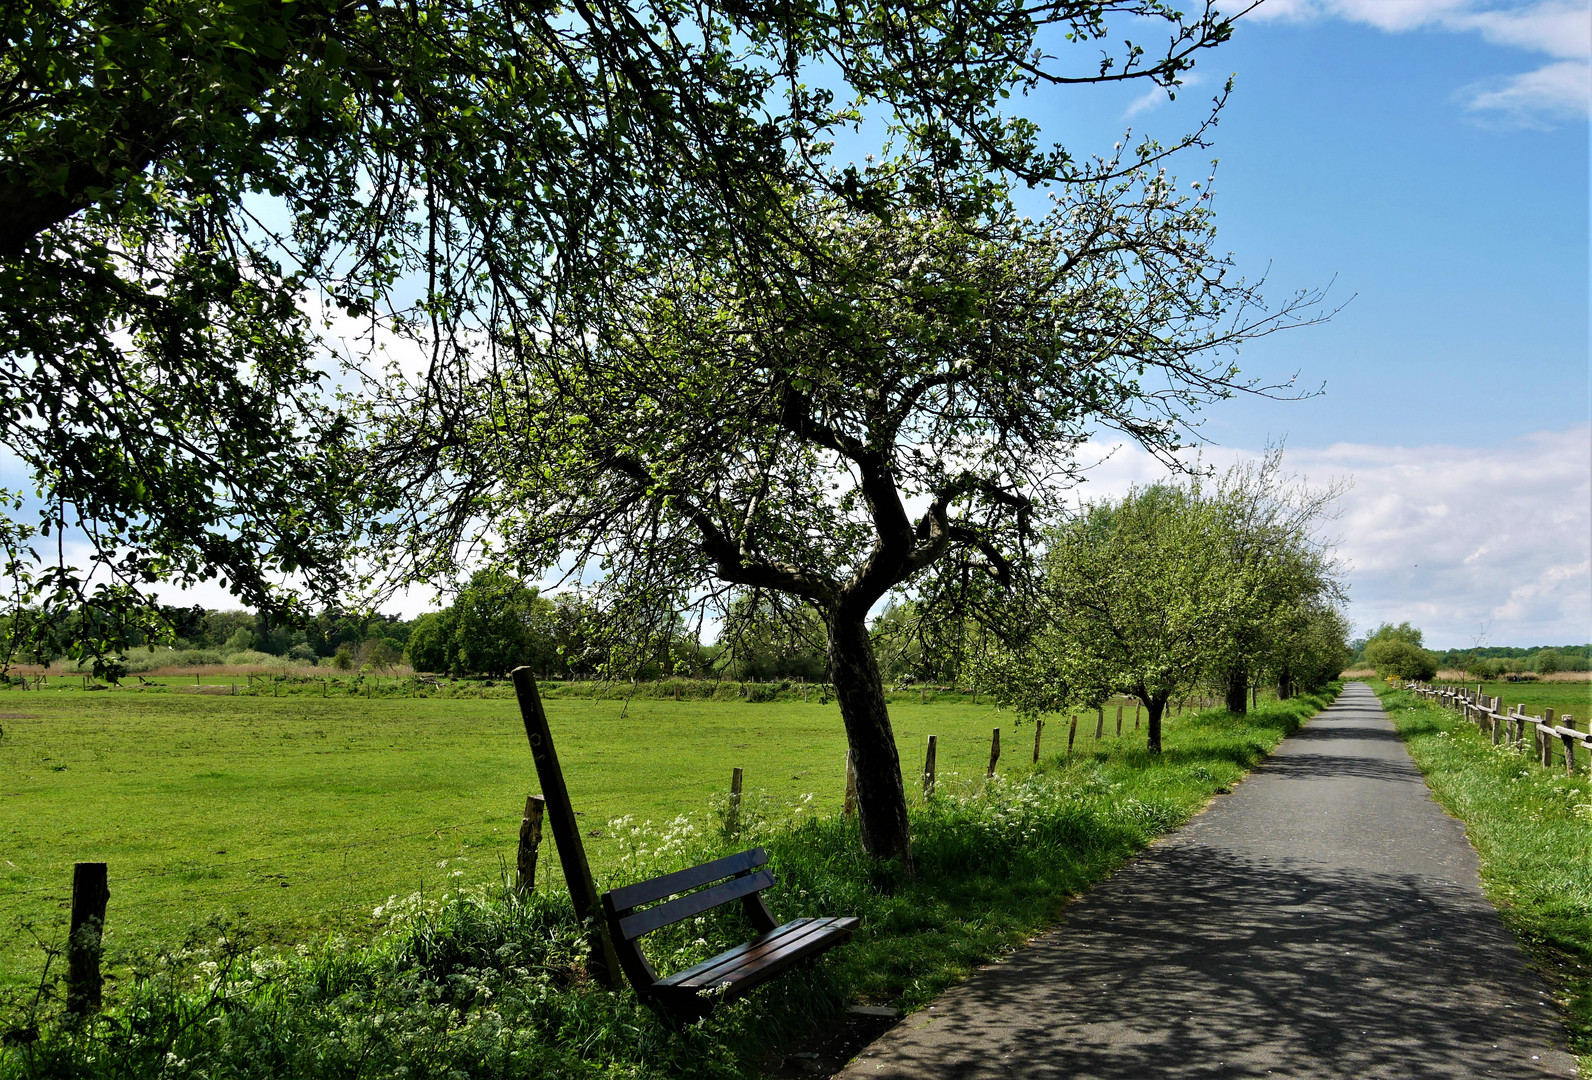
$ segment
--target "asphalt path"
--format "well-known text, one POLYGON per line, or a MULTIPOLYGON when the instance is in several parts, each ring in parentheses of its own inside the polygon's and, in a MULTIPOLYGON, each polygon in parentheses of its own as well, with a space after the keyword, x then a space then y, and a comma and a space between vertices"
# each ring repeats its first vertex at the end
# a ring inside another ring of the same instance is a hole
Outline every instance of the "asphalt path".
POLYGON ((1542 980, 1527 964, 1478 883, 1477 860, 1460 823, 1439 809, 1374 695, 1364 684, 1350 683, 1337 702, 1294 736, 1235 790, 1068 908, 1063 925, 967 980, 869 1046, 839 1077, 907 1080, 1229 1078, 1246 1077, 1355 1078, 1575 1077, 1576 1070, 1542 980))

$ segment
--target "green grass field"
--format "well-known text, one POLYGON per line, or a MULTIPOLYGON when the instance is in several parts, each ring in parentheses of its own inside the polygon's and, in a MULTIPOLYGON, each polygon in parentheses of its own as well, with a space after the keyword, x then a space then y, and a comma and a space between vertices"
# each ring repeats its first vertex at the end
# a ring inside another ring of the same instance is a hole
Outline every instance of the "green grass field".
POLYGON ((1529 714, 1540 716, 1544 708, 1553 708, 1558 716, 1569 712, 1576 718, 1580 727, 1592 714, 1592 682, 1517 682, 1491 681, 1479 683, 1472 681, 1461 683, 1439 683, 1439 685, 1462 685, 1474 691, 1480 684, 1480 693, 1490 696, 1501 696, 1506 706, 1513 707, 1524 703, 1529 714))
MULTIPOLYGON (((362 935, 374 907, 392 895, 496 880, 513 858, 524 797, 538 789, 515 701, 302 694, 284 697, 133 690, 86 693, 69 680, 54 690, 0 693, 0 843, 0 983, 31 979, 40 959, 25 922, 52 941, 63 934, 73 861, 106 861, 111 883, 107 946, 143 950, 175 940, 198 920, 217 914, 244 917, 268 943, 300 942, 333 931, 362 935)), ((685 814, 707 829, 735 765, 745 769, 747 811, 834 813, 842 799, 845 744, 837 705, 817 703, 810 703, 547 699, 546 705, 593 865, 601 876, 619 855, 609 820, 625 816, 660 824, 685 814)), ((1031 760, 1033 727, 1013 728, 1013 717, 950 695, 921 705, 911 693, 891 706, 906 774, 918 776, 927 734, 936 734, 941 784, 983 777, 993 727, 1004 728, 1002 773, 1031 760)), ((1094 717, 1080 724, 1080 749, 1093 747, 1094 717)), ((559 882, 549 842, 540 875, 559 882)), ((1047 750, 1059 748, 1065 727, 1046 727, 1047 750)), ((1124 743, 1134 734, 1130 705, 1124 743)))
MULTIPOLYGON (((1519 940, 1548 975, 1567 1017, 1573 1049, 1579 1054, 1583 1075, 1592 1076, 1592 782, 1584 772, 1569 778, 1560 767, 1545 770, 1524 753, 1493 745, 1474 725, 1407 692, 1391 690, 1378 688, 1388 712, 1441 804, 1465 823, 1468 837, 1479 853, 1484 887, 1519 940)), ((1535 712, 1525 687, 1554 691, 1571 687, 1585 694, 1586 684, 1502 684, 1508 705, 1523 701, 1535 712)), ((1562 697, 1545 696, 1538 701, 1568 711, 1576 707, 1562 697)))

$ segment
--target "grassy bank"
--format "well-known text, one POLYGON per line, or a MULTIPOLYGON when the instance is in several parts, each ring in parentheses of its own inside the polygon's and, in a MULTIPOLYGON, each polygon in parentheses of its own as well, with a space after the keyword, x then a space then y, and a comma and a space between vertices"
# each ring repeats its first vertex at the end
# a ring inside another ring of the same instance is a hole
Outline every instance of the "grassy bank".
MULTIPOLYGON (((284 953, 252 948, 246 933, 202 927, 190 946, 152 955, 124 949, 115 962, 111 1006, 96 1022, 78 1029, 53 1022, 48 994, 36 1019, 29 995, 14 994, 0 1028, 41 1025, 37 1041, 14 1040, 0 1060, 0 1077, 438 1077, 741 1077, 769 1065, 768 1050, 835 1018, 847 1003, 863 1001, 919 1006, 976 966, 1058 918, 1067 899, 1107 875, 1154 837, 1182 823, 1324 703, 1303 698, 1240 718, 1217 711, 1183 717, 1166 732, 1166 753, 1152 760, 1134 740, 1083 738, 1072 757, 1053 752, 986 783, 980 775, 946 779, 937 798, 912 808, 917 876, 861 857, 854 823, 834 815, 792 813, 776 799, 751 806, 743 836, 726 839, 709 813, 654 826, 616 820, 603 887, 673 869, 757 842, 769 847, 778 883, 769 898, 778 915, 858 913, 864 924, 856 940, 811 969, 785 977, 684 1034, 668 1031, 627 992, 604 992, 585 981, 573 918, 557 886, 546 884, 525 904, 488 885, 379 905, 379 931, 369 941, 333 936, 284 953)), ((734 913, 673 928, 647 940, 659 968, 670 971, 723 949, 749 933, 734 913)), ((1055 724, 1046 747, 1065 749, 1055 724)))
MULTIPOLYGON (((1468 836, 1480 855, 1483 885, 1522 945, 1548 975, 1565 1010, 1572 1042, 1584 1075, 1592 1075, 1592 783, 1584 773, 1571 779, 1560 769, 1542 769, 1526 754, 1495 746, 1472 725, 1405 692, 1383 688, 1377 692, 1440 803, 1466 824, 1468 836)), ((1523 684, 1505 684, 1506 702, 1515 703, 1510 693, 1523 684)))

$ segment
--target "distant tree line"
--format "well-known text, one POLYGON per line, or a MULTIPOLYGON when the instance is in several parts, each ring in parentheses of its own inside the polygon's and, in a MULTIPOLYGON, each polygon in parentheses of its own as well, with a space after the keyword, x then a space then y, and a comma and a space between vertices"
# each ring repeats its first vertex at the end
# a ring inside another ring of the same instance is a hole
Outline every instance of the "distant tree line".
POLYGON ((1374 667, 1379 675, 1429 681, 1440 670, 1461 671, 1475 678, 1485 680, 1503 676, 1532 673, 1546 675, 1564 671, 1592 671, 1592 645, 1533 646, 1528 648, 1495 646, 1433 651, 1422 648, 1422 632, 1405 622, 1396 626, 1385 622, 1364 638, 1352 642, 1353 662, 1374 667))
MULTIPOLYGON (((303 663, 327 663, 349 669, 371 661, 378 667, 398 662, 405 653, 412 623, 399 617, 379 614, 363 615, 329 609, 295 623, 272 619, 249 611, 167 607, 161 622, 173 632, 162 640, 149 637, 143 624, 131 624, 117 629, 116 636, 125 642, 127 655, 136 656, 141 651, 157 645, 172 650, 170 663, 223 663, 235 657, 271 657, 303 663)), ((12 663, 47 664, 70 658, 66 643, 104 631, 86 632, 81 623, 117 618, 113 612, 86 605, 41 625, 45 619, 35 608, 0 617, 0 639, 7 647, 7 659, 12 663)))

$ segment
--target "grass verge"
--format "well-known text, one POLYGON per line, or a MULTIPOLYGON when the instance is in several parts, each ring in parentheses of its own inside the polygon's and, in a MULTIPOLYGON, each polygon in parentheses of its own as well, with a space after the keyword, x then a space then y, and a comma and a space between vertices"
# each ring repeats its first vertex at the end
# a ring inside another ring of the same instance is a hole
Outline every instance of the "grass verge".
MULTIPOLYGON (((547 888, 520 902, 501 889, 475 888, 433 896, 417 894, 381 906, 385 931, 366 943, 329 938, 284 954, 254 947, 245 928, 207 926, 183 947, 121 959, 108 1008, 92 1021, 75 1025, 60 1014, 58 985, 46 978, 37 994, 13 994, 0 1021, 11 1033, 0 1057, 0 1078, 401 1077, 424 1080, 460 1077, 749 1077, 771 1064, 769 1051, 835 1019, 849 1002, 892 1002, 909 1009, 920 1006, 975 967, 1053 922, 1068 899, 1109 874, 1152 839, 1184 822, 1326 703, 1320 696, 1265 706, 1245 718, 1215 711, 1185 718, 1167 733, 1166 753, 1154 758, 1125 742, 1045 759, 1009 776, 943 785, 941 795, 912 812, 917 875, 861 856, 854 823, 844 818, 747 811, 741 835, 728 838, 714 822, 678 819, 658 831, 618 821, 623 847, 603 887, 647 877, 756 843, 767 845, 779 884, 769 897, 778 915, 858 913, 864 921, 856 941, 680 1033, 663 1026, 629 993, 597 989, 583 975, 578 929, 565 897, 547 888)), ((722 912, 654 934, 646 944, 657 967, 666 971, 693 963, 749 936, 737 912, 722 912)))
POLYGON ((1543 769, 1525 753, 1496 746, 1473 725, 1410 694, 1372 683, 1439 803, 1463 822, 1480 858, 1483 886, 1520 943, 1547 976, 1565 1012, 1573 1052, 1577 1054, 1583 1075, 1592 1076, 1592 783, 1584 772, 1572 778, 1559 769, 1543 769))

